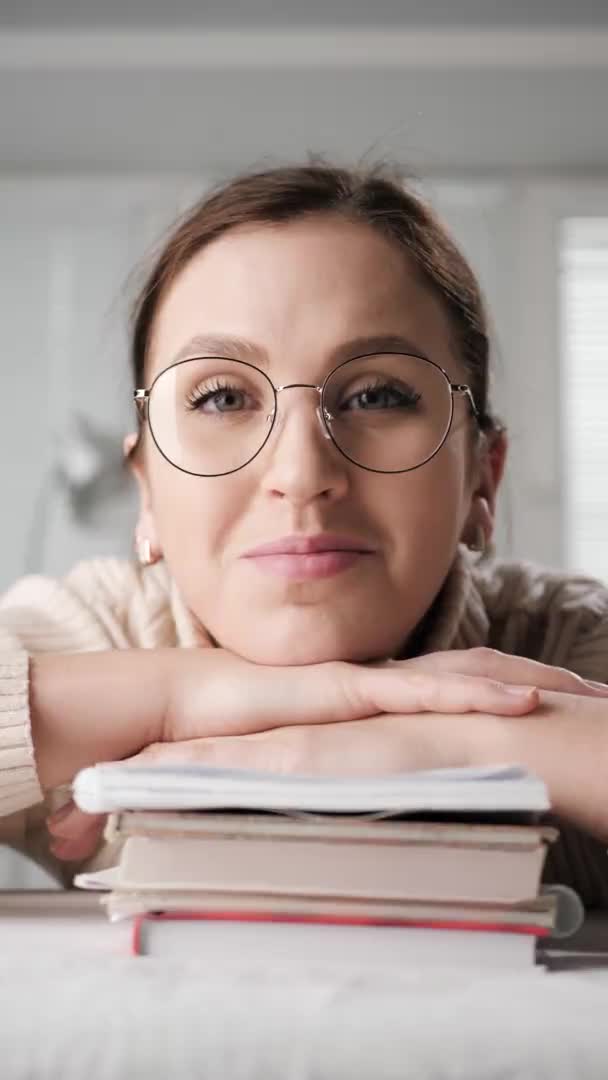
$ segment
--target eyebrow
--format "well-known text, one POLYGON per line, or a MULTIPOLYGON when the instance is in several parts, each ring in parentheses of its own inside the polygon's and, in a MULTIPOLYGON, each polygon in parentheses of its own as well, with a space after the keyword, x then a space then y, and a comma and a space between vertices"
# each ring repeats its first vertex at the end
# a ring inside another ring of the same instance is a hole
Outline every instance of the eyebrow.
MULTIPOLYGON (((215 356, 227 358, 245 359, 261 367, 268 367, 268 352, 260 346, 243 338, 213 334, 195 335, 181 348, 171 362, 171 366, 183 360, 204 356, 215 356)), ((367 354, 383 352, 400 352, 428 359, 426 352, 411 339, 400 334, 390 333, 381 333, 367 336, 360 336, 343 343, 330 353, 330 363, 335 366, 348 359, 367 354)))

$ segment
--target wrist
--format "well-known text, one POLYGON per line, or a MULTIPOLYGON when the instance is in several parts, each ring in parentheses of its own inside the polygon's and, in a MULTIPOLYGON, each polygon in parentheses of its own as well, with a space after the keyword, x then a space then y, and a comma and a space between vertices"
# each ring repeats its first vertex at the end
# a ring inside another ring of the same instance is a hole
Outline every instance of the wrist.
POLYGON ((517 724, 525 723, 526 716, 516 718, 474 713, 466 717, 470 722, 468 727, 467 754, 469 764, 473 767, 481 767, 502 764, 520 764, 520 751, 517 744, 517 724))
POLYGON ((166 674, 167 662, 163 654, 172 650, 113 650, 66 655, 34 655, 30 663, 30 708, 32 739, 40 783, 44 790, 70 782, 77 771, 98 761, 117 760, 134 755, 155 739, 161 728, 167 681, 166 674))
POLYGON ((192 649, 164 649, 158 653, 158 665, 155 677, 159 683, 157 700, 158 706, 154 713, 151 729, 146 740, 146 745, 177 741, 176 736, 177 728, 176 719, 180 712, 180 696, 184 694, 187 676, 188 657, 192 649))

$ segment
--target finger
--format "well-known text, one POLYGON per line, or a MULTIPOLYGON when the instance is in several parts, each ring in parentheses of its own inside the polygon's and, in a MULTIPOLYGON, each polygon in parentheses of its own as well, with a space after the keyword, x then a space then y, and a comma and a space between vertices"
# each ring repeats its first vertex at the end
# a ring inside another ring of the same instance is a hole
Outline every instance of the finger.
POLYGON ((82 811, 71 801, 54 814, 47 818, 46 822, 48 831, 54 838, 68 840, 92 829, 103 830, 108 815, 102 814, 88 814, 82 811))
POLYGON ((151 744, 139 753, 128 760, 129 764, 145 766, 160 764, 192 763, 220 767, 284 771, 285 763, 282 756, 288 748, 297 744, 299 727, 283 727, 255 733, 204 738, 173 743, 161 743, 151 744))
POLYGON ((97 850, 103 835, 107 815, 92 815, 80 814, 80 820, 72 824, 71 832, 56 836, 49 828, 51 835, 50 851, 58 858, 64 860, 78 860, 83 859, 91 855, 97 850))
POLYGON ((470 649, 439 652, 396 663, 401 669, 439 674, 458 673, 472 676, 476 675, 505 683, 534 686, 543 690, 589 696, 608 696, 608 685, 584 680, 578 675, 563 668, 555 667, 522 657, 505 654, 493 649, 482 647, 470 649))
POLYGON ((517 686, 490 679, 467 675, 453 674, 438 675, 400 669, 396 667, 387 669, 360 669, 360 677, 364 693, 369 695, 368 715, 381 712, 409 713, 422 712, 454 713, 481 712, 497 715, 524 715, 534 710, 539 702, 538 690, 533 686, 517 686))
POLYGON ((69 839, 55 839, 49 846, 52 854, 57 858, 63 861, 74 861, 81 860, 93 855, 98 848, 102 838, 103 830, 98 827, 82 833, 80 836, 69 839))
POLYGON ((145 766, 161 764, 175 764, 194 763, 212 765, 228 765, 232 764, 236 767, 244 767, 244 762, 247 756, 251 757, 250 745, 253 737, 250 733, 238 736, 230 735, 216 737, 212 736, 179 742, 150 744, 136 755, 128 759, 128 764, 145 766))
POLYGON ((47 826, 51 825, 56 826, 60 824, 64 820, 76 809, 76 805, 73 799, 70 799, 57 810, 50 814, 46 819, 47 826))

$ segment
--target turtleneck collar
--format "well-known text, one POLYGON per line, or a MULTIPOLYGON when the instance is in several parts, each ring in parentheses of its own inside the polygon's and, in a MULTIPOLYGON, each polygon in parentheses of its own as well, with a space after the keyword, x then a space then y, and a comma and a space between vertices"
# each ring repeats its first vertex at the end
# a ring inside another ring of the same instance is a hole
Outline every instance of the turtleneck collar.
POLYGON ((479 573, 476 569, 474 559, 464 545, 459 545, 453 564, 441 589, 406 651, 410 655, 419 655, 454 649, 464 649, 487 644, 489 621, 479 585, 479 573))

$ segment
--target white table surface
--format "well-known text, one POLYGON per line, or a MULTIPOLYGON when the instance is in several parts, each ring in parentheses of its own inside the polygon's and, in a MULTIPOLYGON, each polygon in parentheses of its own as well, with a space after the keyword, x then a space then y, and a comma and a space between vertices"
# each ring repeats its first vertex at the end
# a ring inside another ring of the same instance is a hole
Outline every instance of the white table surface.
POLYGON ((435 973, 380 976, 363 972, 356 978, 339 978, 320 970, 280 977, 264 970, 208 976, 199 965, 128 956, 129 923, 109 925, 93 897, 78 894, 48 895, 48 912, 33 911, 31 894, 0 894, 0 1074, 3 1080, 162 1080, 400 1080, 414 1078, 450 1080, 535 1080, 605 1080, 608 1076, 608 968, 554 974, 537 969, 519 974, 452 974, 440 981, 435 973))

